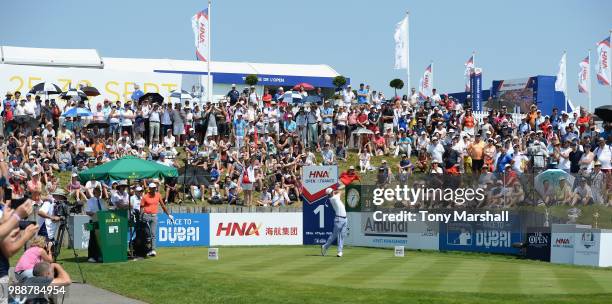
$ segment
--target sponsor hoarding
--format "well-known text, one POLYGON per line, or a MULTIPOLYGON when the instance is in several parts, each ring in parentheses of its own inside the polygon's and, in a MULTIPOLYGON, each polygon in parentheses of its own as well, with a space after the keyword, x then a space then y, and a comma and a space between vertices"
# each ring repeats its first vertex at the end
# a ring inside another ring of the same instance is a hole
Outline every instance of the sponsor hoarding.
POLYGON ((515 215, 510 215, 508 222, 460 222, 440 223, 439 250, 452 250, 493 253, 518 254, 520 250, 510 246, 515 242, 520 242, 522 239, 521 229, 519 223, 519 217, 515 215))
POLYGON ((581 229, 576 235, 574 251, 574 265, 582 265, 602 267, 607 267, 612 266, 612 230, 596 229, 581 229))
POLYGON ((302 229, 302 214, 299 212, 289 212, 285 213, 210 213, 210 245, 301 245, 303 242, 302 229))
POLYGON ((325 192, 327 188, 337 188, 338 180, 338 170, 337 166, 304 166, 302 175, 303 229, 303 240, 304 244, 323 244, 333 232, 333 223, 335 214, 333 209, 330 204, 325 192))
POLYGON ((135 83, 140 85, 140 89, 145 92, 157 92, 166 97, 170 91, 181 88, 182 74, 135 72, 104 69, 80 68, 50 67, 0 64, 0 92, 20 90, 24 96, 34 85, 44 81, 52 82, 65 91, 71 87, 77 89, 78 85, 95 86, 101 93, 100 97, 93 97, 102 101, 104 97, 113 100, 128 100, 133 92, 135 83))
POLYGON ((196 246, 209 246, 209 233, 210 229, 209 218, 209 214, 205 213, 174 213, 174 221, 170 220, 166 214, 160 213, 162 214, 158 214, 157 237, 157 247, 173 247, 196 246))
POLYGON ((529 259, 540 260, 550 262, 551 242, 551 235, 550 228, 542 227, 538 227, 536 228, 527 228, 526 241, 527 245, 526 250, 526 257, 529 259))
POLYGON ((403 246, 410 249, 438 250, 439 246, 439 222, 405 222, 374 221, 371 212, 350 212, 347 214, 348 222, 348 235, 346 240, 346 244, 357 246, 394 248, 396 246, 403 246))
POLYGON ((580 231, 591 228, 587 225, 565 224, 553 224, 551 227, 551 255, 550 262, 555 263, 574 264, 574 254, 576 241, 578 240, 580 231))

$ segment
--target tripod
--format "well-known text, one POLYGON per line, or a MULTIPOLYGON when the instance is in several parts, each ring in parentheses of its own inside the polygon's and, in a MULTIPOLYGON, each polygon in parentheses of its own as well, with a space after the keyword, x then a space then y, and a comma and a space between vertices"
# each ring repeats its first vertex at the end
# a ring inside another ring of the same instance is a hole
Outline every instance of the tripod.
MULTIPOLYGON (((69 243, 74 241, 73 237, 69 230, 68 223, 65 217, 61 217, 59 227, 57 231, 57 235, 53 242, 53 246, 52 255, 54 262, 59 255, 61 250, 61 246, 63 242, 64 234, 68 233, 69 243)), ((86 281, 79 263, 78 258, 79 258, 75 248, 72 246, 74 257, 75 262, 79 271, 83 285, 86 281)))

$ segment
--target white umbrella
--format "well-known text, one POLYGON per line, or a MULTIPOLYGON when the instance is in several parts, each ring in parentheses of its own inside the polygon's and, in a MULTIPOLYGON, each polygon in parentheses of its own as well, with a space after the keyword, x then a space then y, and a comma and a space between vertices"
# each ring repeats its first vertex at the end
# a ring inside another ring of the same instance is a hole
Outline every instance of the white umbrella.
POLYGON ((192 99, 193 99, 193 96, 188 92, 184 90, 175 90, 170 92, 170 96, 169 97, 173 98, 177 98, 181 100, 192 99))
POLYGON ((32 87, 32 88, 29 92, 29 93, 34 94, 44 93, 49 95, 54 94, 59 94, 62 92, 58 85, 48 82, 42 82, 32 87))

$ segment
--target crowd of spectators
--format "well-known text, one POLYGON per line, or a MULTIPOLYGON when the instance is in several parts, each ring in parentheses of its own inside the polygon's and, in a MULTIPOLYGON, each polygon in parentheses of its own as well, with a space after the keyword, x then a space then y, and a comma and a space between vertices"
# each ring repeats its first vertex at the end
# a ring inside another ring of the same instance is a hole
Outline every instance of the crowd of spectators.
MULTIPOLYGON (((302 87, 292 92, 315 101, 305 103, 284 101, 288 88, 266 88, 262 95, 253 86, 238 90, 234 85, 224 98, 211 102, 166 99, 159 103, 141 97, 143 92, 136 90, 131 100, 117 101, 96 97, 100 101, 43 99, 40 95, 8 93, 2 102, 3 122, 0 138, 4 199, 49 195, 57 191, 65 191, 68 199, 84 205, 94 194, 94 189, 99 189, 101 197, 111 209, 125 206, 142 192, 146 193, 151 182, 160 188, 165 203, 179 203, 187 201, 268 206, 288 205, 299 200, 301 190, 300 167, 313 164, 345 164, 353 167, 350 174, 374 174, 379 184, 395 179, 408 182, 413 174, 471 175, 484 186, 502 188, 493 192, 506 198, 508 194, 520 197, 528 183, 525 176, 549 169, 560 169, 578 177, 570 189, 578 188, 582 182, 592 190, 591 203, 610 204, 612 125, 608 122, 596 124, 593 115, 582 108, 572 113, 552 109, 551 115, 545 115, 533 104, 528 113, 509 113, 505 107, 473 114, 470 105, 434 91, 432 96, 422 98, 413 88, 410 94, 387 99, 383 93, 372 90, 368 85, 360 84, 358 88, 346 87, 326 96, 320 88, 309 91, 302 87), (119 181, 80 183, 77 172, 127 155, 131 155, 179 168, 183 174, 178 179, 137 181, 128 189, 119 181), (63 114, 75 107, 92 112, 89 117, 67 117, 63 114), (59 172, 69 172, 70 182, 60 184, 59 172), (384 159, 381 166, 373 166, 374 160, 384 159), (351 148, 356 152, 348 164, 351 148), (498 178, 509 174, 518 178, 498 178)), ((582 203, 584 199, 562 199, 541 194, 540 202, 582 203)))

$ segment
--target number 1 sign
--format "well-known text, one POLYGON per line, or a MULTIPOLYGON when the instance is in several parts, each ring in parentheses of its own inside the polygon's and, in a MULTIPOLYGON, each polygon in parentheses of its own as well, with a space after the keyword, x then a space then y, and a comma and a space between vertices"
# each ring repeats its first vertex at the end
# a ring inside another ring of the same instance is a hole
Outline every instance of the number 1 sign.
POLYGON ((329 202, 329 199, 326 197, 312 203, 309 203, 303 199, 303 241, 305 245, 320 244, 324 244, 333 231, 334 211, 329 202))
POLYGON ((330 187, 336 189, 338 180, 337 166, 305 166, 302 173, 303 189, 303 194, 302 198, 303 204, 303 240, 304 244, 324 244, 332 233, 333 229, 333 222, 335 214, 333 209, 329 202, 329 198, 325 195, 325 190, 330 187))

